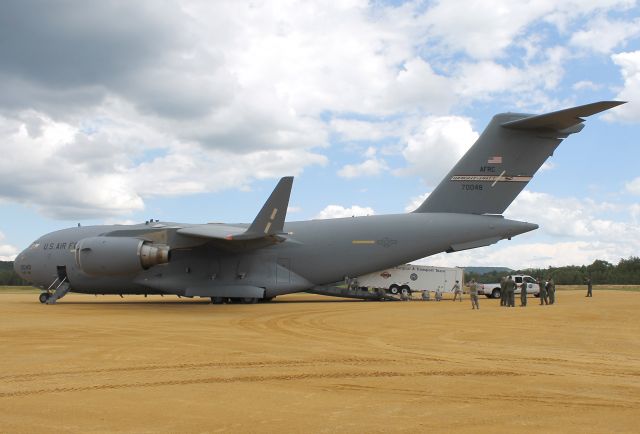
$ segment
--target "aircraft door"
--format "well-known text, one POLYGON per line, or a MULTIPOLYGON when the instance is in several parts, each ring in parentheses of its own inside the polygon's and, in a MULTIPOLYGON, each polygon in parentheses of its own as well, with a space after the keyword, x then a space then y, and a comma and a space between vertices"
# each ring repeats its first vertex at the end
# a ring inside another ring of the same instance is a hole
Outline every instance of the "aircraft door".
POLYGON ((65 281, 63 280, 68 280, 67 271, 66 266, 57 266, 57 276, 60 282, 65 281))
POLYGON ((276 283, 290 283, 290 259, 288 258, 277 258, 276 277, 276 283))

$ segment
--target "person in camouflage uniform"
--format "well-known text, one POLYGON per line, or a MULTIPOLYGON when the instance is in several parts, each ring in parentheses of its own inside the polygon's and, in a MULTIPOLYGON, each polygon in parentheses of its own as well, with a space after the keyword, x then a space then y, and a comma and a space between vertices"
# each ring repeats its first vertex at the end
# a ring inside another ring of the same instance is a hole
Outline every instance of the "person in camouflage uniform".
POLYGON ((552 277, 548 280, 547 287, 547 291, 549 300, 549 304, 552 305, 555 303, 555 283, 552 277))
POLYGON ((523 279, 521 286, 520 300, 521 302, 520 307, 526 307, 527 305, 527 284, 525 280, 523 279))
POLYGON ((588 278, 587 279, 587 293, 586 297, 592 297, 592 282, 590 277, 588 278))
POLYGON ((459 295, 459 301, 462 302, 462 293, 463 293, 458 280, 456 280, 455 284, 452 288, 453 293, 454 291, 454 296, 453 301, 456 301, 456 299, 459 295))
POLYGON ((541 276, 539 280, 540 292, 540 305, 547 304, 548 304, 547 288, 547 284, 544 279, 541 276))
POLYGON ((478 285, 474 279, 472 279, 469 285, 470 290, 469 291, 471 301, 472 305, 472 309, 479 309, 478 296, 478 285))
POLYGON ((501 290, 500 295, 500 306, 506 307, 507 305, 506 283, 507 279, 504 276, 501 278, 500 285, 501 290))
POLYGON ((514 292, 516 287, 516 283, 513 281, 512 276, 509 276, 506 283, 506 287, 507 305, 509 307, 514 307, 515 305, 514 296, 514 292))

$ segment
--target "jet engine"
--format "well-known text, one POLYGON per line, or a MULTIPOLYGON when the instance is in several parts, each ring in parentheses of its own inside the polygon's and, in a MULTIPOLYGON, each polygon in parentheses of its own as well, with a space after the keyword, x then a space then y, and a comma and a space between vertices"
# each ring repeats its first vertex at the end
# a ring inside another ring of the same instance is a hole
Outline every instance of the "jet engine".
POLYGON ((115 237, 106 236, 85 238, 79 241, 76 247, 76 262, 79 268, 84 272, 91 275, 119 275, 136 273, 147 269, 153 266, 169 262, 169 246, 161 244, 153 244, 148 241, 130 237, 115 237))

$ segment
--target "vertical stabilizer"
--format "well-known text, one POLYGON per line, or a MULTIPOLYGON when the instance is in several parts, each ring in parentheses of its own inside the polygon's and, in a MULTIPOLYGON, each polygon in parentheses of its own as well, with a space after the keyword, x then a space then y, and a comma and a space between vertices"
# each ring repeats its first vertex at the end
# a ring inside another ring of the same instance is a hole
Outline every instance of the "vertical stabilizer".
POLYGON ((616 101, 602 101, 541 115, 507 113, 495 115, 489 124, 475 143, 415 212, 420 213, 436 212, 482 214, 502 214, 531 179, 564 138, 582 130, 584 117, 598 113, 624 103, 616 101))
POLYGON ((294 177, 282 177, 279 182, 246 232, 247 235, 251 234, 272 235, 278 234, 283 232, 283 227, 285 220, 294 177))

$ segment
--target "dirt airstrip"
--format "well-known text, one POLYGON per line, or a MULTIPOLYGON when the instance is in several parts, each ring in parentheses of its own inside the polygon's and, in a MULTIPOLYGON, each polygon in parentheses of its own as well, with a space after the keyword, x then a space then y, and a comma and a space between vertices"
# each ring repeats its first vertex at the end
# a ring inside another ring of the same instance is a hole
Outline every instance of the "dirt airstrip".
POLYGON ((0 432, 411 432, 444 431, 505 433, 522 432, 639 432, 640 420, 640 292, 596 290, 593 299, 584 298, 584 291, 559 291, 557 305, 542 307, 531 297, 527 308, 500 308, 497 300, 480 299, 481 311, 472 311, 468 298, 462 302, 360 302, 304 294, 279 297, 274 303, 251 305, 213 305, 198 301, 170 298, 67 296, 56 306, 39 305, 36 294, 0 294, 0 432))

